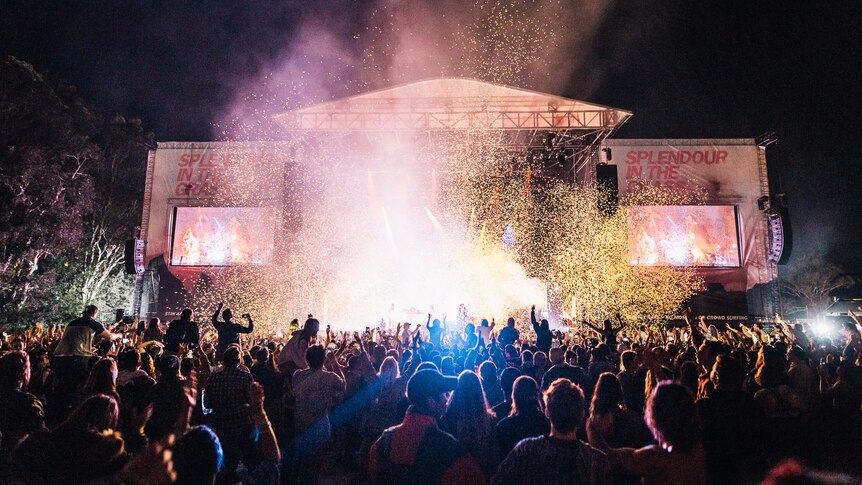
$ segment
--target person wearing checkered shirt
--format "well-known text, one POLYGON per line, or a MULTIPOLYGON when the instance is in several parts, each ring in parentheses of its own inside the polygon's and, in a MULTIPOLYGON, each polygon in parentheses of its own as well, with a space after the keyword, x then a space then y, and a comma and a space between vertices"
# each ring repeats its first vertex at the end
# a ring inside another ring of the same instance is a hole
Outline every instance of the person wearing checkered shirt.
POLYGON ((204 406, 212 409, 209 423, 218 436, 224 449, 225 463, 224 473, 228 475, 235 473, 238 462, 242 461, 248 469, 252 469, 260 462, 254 437, 254 429, 247 405, 249 401, 249 387, 253 381, 250 372, 240 365, 240 348, 233 344, 225 350, 223 368, 210 376, 204 391, 204 406))

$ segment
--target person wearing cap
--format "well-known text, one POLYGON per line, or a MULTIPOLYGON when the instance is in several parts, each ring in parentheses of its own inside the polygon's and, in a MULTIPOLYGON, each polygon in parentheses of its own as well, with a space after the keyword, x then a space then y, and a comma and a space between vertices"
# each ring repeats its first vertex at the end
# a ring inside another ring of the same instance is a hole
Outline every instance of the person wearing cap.
POLYGON ((444 377, 438 370, 424 369, 416 372, 409 380, 407 386, 407 395, 410 405, 402 423, 385 431, 371 448, 369 467, 374 483, 399 484, 425 483, 432 484, 471 483, 486 483, 485 478, 477 461, 464 450, 456 439, 438 427, 438 421, 447 409, 447 394, 455 388, 458 379, 444 377))

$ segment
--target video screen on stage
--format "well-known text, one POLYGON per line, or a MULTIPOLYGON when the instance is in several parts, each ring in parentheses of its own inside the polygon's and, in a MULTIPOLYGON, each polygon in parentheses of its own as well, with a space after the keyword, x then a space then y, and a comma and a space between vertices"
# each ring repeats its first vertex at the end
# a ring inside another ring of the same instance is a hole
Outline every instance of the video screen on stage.
POLYGON ((628 240, 631 265, 646 266, 740 267, 740 255, 736 211, 734 206, 638 206, 629 208, 628 240))
POLYGON ((174 221, 171 242, 171 266, 208 266, 263 265, 268 264, 272 262, 276 220, 276 210, 268 208, 249 207, 176 207, 174 213, 174 221))

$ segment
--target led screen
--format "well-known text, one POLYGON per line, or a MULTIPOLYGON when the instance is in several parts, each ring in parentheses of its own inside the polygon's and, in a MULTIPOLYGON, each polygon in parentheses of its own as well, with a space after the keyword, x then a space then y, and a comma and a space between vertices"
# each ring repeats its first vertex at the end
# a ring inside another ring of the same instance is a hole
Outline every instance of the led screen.
POLYGON ((171 264, 177 266, 220 266, 243 265, 262 265, 270 263, 272 259, 275 228, 275 210, 266 208, 184 207, 176 207, 174 214, 174 219, 171 252, 171 264))
POLYGON ((734 206, 641 206, 629 208, 629 221, 628 234, 630 259, 631 265, 655 266, 740 267, 740 262, 736 212, 734 206))

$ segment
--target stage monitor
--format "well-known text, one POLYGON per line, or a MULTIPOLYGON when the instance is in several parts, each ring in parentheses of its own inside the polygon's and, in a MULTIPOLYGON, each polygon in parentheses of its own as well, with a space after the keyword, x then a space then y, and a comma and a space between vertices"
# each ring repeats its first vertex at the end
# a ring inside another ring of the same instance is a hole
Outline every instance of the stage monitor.
POLYGON ((266 265, 272 262, 277 212, 273 209, 257 207, 176 207, 174 211, 171 242, 171 266, 222 266, 245 265, 266 265))
POLYGON ((734 206, 629 206, 628 241, 631 265, 644 266, 689 266, 700 267, 733 268, 740 266, 740 252, 736 210, 734 206))

